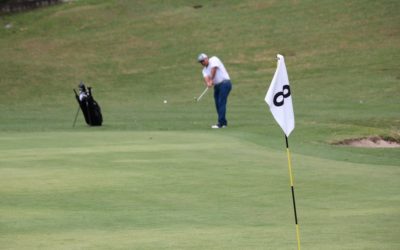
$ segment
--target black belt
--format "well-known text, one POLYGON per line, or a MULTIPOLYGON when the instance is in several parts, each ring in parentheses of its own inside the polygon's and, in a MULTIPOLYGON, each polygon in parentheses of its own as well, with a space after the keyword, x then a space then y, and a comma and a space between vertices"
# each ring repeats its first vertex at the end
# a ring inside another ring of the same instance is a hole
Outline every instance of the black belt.
POLYGON ((218 83, 213 84, 215 85, 218 85, 228 81, 230 81, 230 79, 225 79, 227 80, 224 80, 218 83))

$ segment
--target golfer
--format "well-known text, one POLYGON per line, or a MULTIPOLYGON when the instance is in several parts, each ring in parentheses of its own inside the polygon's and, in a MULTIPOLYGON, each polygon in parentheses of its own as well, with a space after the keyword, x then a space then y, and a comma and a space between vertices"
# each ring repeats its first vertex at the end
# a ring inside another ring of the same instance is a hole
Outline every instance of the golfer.
POLYGON ((226 108, 228 96, 232 88, 232 86, 229 75, 220 59, 215 56, 208 58, 207 54, 201 53, 197 59, 198 61, 203 67, 202 73, 204 78, 205 83, 208 88, 214 87, 214 97, 216 109, 218 116, 218 120, 217 124, 210 126, 216 129, 221 128, 225 128, 228 124, 226 117, 226 108))

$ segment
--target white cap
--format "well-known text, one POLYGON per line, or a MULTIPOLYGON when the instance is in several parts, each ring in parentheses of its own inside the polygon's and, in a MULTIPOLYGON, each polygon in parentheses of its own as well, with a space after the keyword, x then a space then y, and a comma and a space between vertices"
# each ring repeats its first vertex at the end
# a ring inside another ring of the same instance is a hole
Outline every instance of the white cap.
POLYGON ((208 56, 206 54, 202 53, 200 54, 199 54, 197 59, 198 61, 199 62, 200 62, 208 58, 208 56))

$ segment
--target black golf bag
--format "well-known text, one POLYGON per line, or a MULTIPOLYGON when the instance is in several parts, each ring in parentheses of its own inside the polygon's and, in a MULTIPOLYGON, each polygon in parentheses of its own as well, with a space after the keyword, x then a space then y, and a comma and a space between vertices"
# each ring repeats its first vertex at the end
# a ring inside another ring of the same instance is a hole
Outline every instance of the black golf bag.
POLYGON ((101 126, 103 121, 101 110, 100 106, 98 104, 94 99, 91 92, 91 86, 86 89, 85 85, 81 82, 79 85, 79 94, 77 93, 75 89, 74 88, 75 97, 79 104, 85 119, 86 123, 90 126, 101 126))

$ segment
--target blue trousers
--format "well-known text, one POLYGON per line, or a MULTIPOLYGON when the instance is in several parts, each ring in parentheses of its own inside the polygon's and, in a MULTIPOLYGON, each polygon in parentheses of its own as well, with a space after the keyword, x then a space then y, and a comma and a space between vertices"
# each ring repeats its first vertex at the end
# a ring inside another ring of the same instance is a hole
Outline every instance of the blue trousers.
POLYGON ((226 113, 226 108, 228 96, 232 88, 232 85, 230 80, 226 80, 216 85, 214 85, 214 96, 215 104, 218 116, 218 126, 227 126, 226 113))

